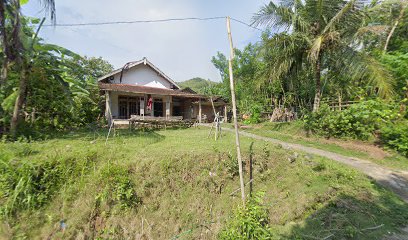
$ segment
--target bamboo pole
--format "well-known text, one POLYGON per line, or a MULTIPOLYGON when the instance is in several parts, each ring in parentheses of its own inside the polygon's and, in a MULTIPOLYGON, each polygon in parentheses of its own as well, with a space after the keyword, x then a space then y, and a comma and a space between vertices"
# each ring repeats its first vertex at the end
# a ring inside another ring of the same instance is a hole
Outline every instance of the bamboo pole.
POLYGON ((234 122, 235 136, 237 153, 237 157, 239 168, 240 185, 241 191, 241 196, 243 205, 245 206, 245 195, 243 173, 242 161, 239 135, 237 118, 236 101, 234 86, 233 74, 232 69, 232 61, 234 57, 234 52, 230 23, 230 17, 227 17, 227 29, 229 41, 230 48, 229 69, 230 85, 231 95, 232 107, 234 122))

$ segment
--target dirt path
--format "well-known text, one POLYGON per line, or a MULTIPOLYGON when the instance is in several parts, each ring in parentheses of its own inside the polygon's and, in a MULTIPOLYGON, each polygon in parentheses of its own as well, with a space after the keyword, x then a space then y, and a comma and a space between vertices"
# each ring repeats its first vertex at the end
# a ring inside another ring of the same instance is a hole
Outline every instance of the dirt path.
MULTIPOLYGON (((336 161, 350 166, 362 172, 367 175, 373 179, 381 185, 391 190, 402 198, 406 202, 408 203, 408 171, 396 171, 379 165, 369 161, 357 158, 344 156, 339 154, 315 148, 311 147, 304 146, 299 144, 289 143, 279 140, 268 137, 265 137, 242 131, 241 130, 239 135, 255 139, 260 140, 282 145, 284 148, 288 148, 328 158, 336 161)), ((233 129, 226 128, 222 128, 222 130, 230 132, 234 132, 233 129)))

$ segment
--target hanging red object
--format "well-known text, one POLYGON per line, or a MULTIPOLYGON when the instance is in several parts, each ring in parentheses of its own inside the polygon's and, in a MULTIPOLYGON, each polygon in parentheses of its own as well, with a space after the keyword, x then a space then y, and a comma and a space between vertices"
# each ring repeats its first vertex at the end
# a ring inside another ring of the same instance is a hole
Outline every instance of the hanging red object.
POLYGON ((153 100, 151 97, 148 99, 147 108, 147 110, 152 110, 153 100))

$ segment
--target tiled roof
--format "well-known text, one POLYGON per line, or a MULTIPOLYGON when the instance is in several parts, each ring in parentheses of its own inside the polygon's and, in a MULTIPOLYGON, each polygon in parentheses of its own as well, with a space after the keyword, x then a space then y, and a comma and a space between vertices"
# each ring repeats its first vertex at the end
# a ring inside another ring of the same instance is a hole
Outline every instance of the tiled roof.
POLYGON ((176 90, 160 88, 142 86, 126 84, 111 84, 99 82, 98 84, 101 91, 102 90, 118 91, 123 92, 138 93, 153 94, 162 95, 177 96, 182 97, 203 98, 207 98, 207 97, 203 95, 184 92, 181 90, 176 90))

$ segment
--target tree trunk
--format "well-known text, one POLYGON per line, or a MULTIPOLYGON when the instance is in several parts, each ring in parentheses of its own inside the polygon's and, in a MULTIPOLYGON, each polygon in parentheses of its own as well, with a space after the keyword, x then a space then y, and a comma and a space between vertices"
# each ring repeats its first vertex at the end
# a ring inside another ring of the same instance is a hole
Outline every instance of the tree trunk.
POLYGON ((27 71, 28 73, 27 67, 25 63, 22 63, 22 65, 19 85, 18 94, 15 104, 13 112, 13 114, 10 127, 10 132, 13 139, 17 138, 16 137, 18 124, 20 117, 20 113, 22 109, 23 104, 25 100, 26 95, 27 83, 28 79, 27 78, 27 71))
POLYGON ((8 67, 9 51, 7 39, 7 35, 6 31, 5 20, 6 15, 4 1, 0 1, 0 26, 1 42, 3 50, 3 53, 4 57, 2 67, 1 69, 0 84, 4 83, 6 81, 8 73, 7 69, 8 67))
POLYGON ((388 48, 389 43, 393 34, 399 23, 402 19, 404 15, 404 13, 408 5, 408 4, 403 4, 402 3, 401 8, 399 15, 390 31, 388 35, 384 46, 383 53, 386 53, 388 48))
POLYGON ((321 61, 320 57, 319 57, 315 64, 315 86, 315 94, 313 108, 313 112, 319 111, 318 110, 320 106, 321 94, 321 61))

